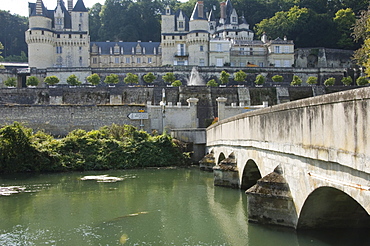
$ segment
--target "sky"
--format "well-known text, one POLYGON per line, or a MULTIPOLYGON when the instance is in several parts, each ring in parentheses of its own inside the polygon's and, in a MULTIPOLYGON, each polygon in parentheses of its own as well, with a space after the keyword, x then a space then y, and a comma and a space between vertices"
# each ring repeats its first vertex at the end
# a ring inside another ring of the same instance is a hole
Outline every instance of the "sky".
MULTIPOLYGON (((0 0, 0 10, 3 10, 10 11, 11 14, 18 14, 22 16, 28 16, 28 2, 33 2, 34 4, 37 0, 0 0)), ((43 0, 44 5, 49 9, 55 9, 57 2, 57 0, 43 0)), ((90 8, 91 7, 96 3, 100 2, 98 3, 104 4, 105 0, 83 0, 86 7, 90 8)), ((66 6, 67 4, 67 0, 64 0, 65 4, 66 6)), ((74 5, 77 1, 78 0, 73 0, 74 5)))

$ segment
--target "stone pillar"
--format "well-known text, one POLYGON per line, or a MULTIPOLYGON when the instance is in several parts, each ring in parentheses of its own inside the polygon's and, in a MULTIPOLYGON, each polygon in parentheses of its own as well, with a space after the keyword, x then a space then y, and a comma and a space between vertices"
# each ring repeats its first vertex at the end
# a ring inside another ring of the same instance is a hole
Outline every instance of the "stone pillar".
POLYGON ((189 98, 188 100, 187 98, 188 105, 190 109, 190 113, 191 117, 190 122, 190 128, 197 128, 198 126, 197 109, 197 102, 200 100, 196 98, 189 98))
POLYGON ((223 97, 219 97, 215 100, 218 102, 218 121, 222 121, 220 120, 225 119, 225 103, 227 100, 227 98, 223 97))

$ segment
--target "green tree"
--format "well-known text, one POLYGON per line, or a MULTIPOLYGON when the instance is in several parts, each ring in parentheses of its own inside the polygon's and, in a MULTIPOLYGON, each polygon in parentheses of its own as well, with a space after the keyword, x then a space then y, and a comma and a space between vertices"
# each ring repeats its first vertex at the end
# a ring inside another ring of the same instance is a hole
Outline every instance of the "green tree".
POLYGON ((368 84, 369 82, 369 80, 365 77, 358 77, 356 80, 356 84, 359 86, 363 86, 368 84))
POLYGON ((150 73, 144 75, 143 78, 146 83, 152 83, 156 78, 156 77, 152 72, 148 72, 150 73))
POLYGON ((333 86, 335 83, 335 78, 333 77, 331 77, 329 78, 324 81, 324 85, 327 86, 333 86))
POLYGON ((256 85, 260 85, 264 84, 266 79, 263 75, 260 74, 256 76, 255 83, 256 85))
POLYGON ((342 83, 346 86, 350 85, 353 81, 351 77, 349 76, 347 77, 343 77, 341 80, 342 83))
POLYGON ((124 78, 124 82, 127 84, 138 84, 139 80, 138 82, 138 76, 134 74, 130 73, 127 73, 126 77, 124 78))
POLYGON ((354 47, 354 41, 352 37, 351 38, 352 28, 355 23, 356 19, 354 12, 349 8, 345 8, 347 9, 341 9, 337 11, 334 18, 333 19, 337 26, 338 34, 340 36, 338 41, 337 44, 339 48, 348 49, 350 49, 354 47))
POLYGON ((89 29, 90 37, 91 41, 102 41, 99 37, 99 30, 101 27, 101 19, 100 14, 102 9, 102 5, 99 3, 97 3, 93 5, 91 9, 89 9, 89 29))
POLYGON ((223 70, 220 74, 220 78, 221 84, 227 84, 229 82, 230 74, 223 70))
POLYGON ((302 83, 302 79, 300 78, 298 77, 300 76, 294 75, 292 81, 291 80, 291 85, 295 86, 303 84, 302 83))
POLYGON ((10 87, 16 87, 17 83, 16 78, 12 77, 10 77, 3 82, 5 86, 10 87))
MULTIPOLYGON (((2 52, 1 50, 5 49, 4 48, 1 42, 0 43, 0 61, 2 61, 3 57, 1 56, 2 52)), ((2 68, 2 65, 0 65, 0 68, 2 68)))
POLYGON ((206 85, 208 87, 218 87, 218 84, 215 79, 212 79, 208 81, 206 85))
POLYGON ((176 79, 175 75, 171 72, 167 72, 166 74, 162 76, 162 79, 167 83, 173 83, 176 79))
POLYGON ((99 84, 101 80, 100 76, 97 74, 95 73, 90 75, 86 78, 89 83, 95 86, 99 84))
POLYGON ((309 76, 307 79, 306 83, 310 85, 314 85, 317 84, 318 80, 318 78, 314 76, 309 76))
POLYGON ((27 86, 36 86, 38 85, 40 81, 39 80, 36 76, 31 76, 27 78, 26 83, 27 86))
POLYGON ((71 74, 67 79, 66 83, 67 82, 70 86, 77 86, 82 84, 81 80, 80 82, 77 76, 73 74, 71 74))
POLYGON ((365 67, 365 72, 369 77, 370 75, 370 55, 369 57, 370 47, 370 7, 365 11, 366 10, 361 11, 359 16, 356 21, 355 25, 353 29, 353 35, 355 39, 355 41, 359 41, 363 40, 363 41, 362 47, 355 51, 354 57, 356 61, 359 66, 365 67))
POLYGON ((274 75, 272 78, 273 82, 283 82, 284 79, 283 76, 279 75, 274 75))
POLYGON ((46 84, 50 85, 54 85, 59 83, 60 81, 58 77, 56 76, 49 76, 45 78, 44 81, 46 84))
POLYGON ((243 71, 241 70, 235 73, 234 74, 234 80, 240 83, 245 81, 245 80, 247 76, 247 74, 243 71))
POLYGON ((119 82, 119 78, 117 74, 111 74, 107 76, 106 76, 104 80, 104 83, 109 84, 117 84, 119 82))
POLYGON ((182 86, 182 82, 179 80, 175 80, 171 85, 174 87, 178 87, 182 86))

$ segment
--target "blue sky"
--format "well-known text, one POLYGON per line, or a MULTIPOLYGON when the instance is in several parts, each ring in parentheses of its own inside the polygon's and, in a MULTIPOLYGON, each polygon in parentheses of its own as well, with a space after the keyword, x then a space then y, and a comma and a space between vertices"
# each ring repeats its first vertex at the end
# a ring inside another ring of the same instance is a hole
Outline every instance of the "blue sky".
MULTIPOLYGON (((36 0, 0 0, 0 10, 3 10, 10 11, 11 14, 18 14, 22 16, 28 16, 28 2, 36 2, 36 0)), ((57 0, 43 0, 44 5, 49 9, 54 9, 56 6, 57 0)), ((85 4, 86 7, 92 7, 95 3, 99 2, 104 5, 105 0, 83 0, 85 4)), ((77 0, 73 0, 74 4, 78 1, 77 0)), ((63 0, 66 2, 67 4, 67 0, 63 0)))

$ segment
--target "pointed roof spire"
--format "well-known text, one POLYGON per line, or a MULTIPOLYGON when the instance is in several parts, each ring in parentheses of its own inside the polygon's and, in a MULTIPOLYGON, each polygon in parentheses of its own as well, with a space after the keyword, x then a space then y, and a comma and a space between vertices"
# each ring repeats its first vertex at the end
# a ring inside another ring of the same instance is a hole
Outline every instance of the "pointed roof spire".
POLYGON ((84 4, 83 0, 77 0, 75 7, 74 6, 73 11, 80 12, 88 12, 84 4))

